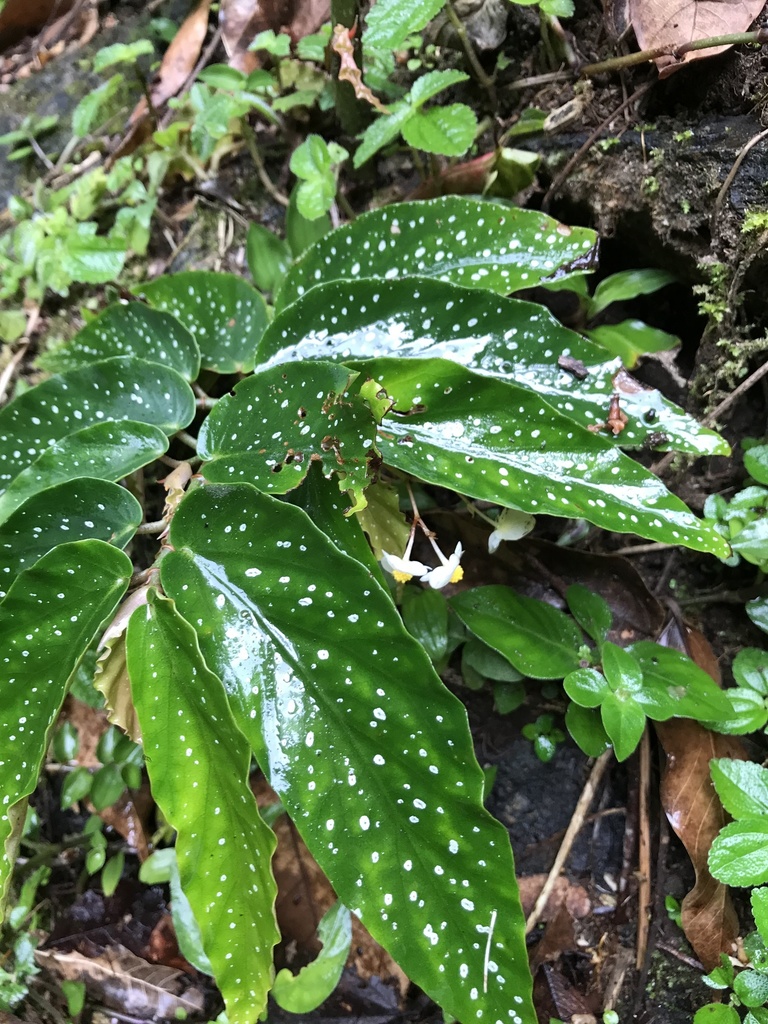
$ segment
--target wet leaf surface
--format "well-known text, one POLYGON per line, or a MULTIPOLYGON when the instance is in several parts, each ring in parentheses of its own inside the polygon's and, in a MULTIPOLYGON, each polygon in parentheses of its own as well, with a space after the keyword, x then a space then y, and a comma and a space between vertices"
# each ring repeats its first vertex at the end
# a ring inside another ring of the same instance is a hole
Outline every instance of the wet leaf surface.
MULTIPOLYGON (((116 482, 153 461, 166 452, 169 443, 165 434, 159 427, 148 424, 125 421, 119 423, 99 423, 75 432, 55 442, 41 453, 30 466, 20 472, 0 496, 0 523, 4 523, 12 514, 34 496, 41 495, 41 500, 35 504, 39 507, 47 500, 40 494, 59 484, 79 478, 86 478, 116 482)), ((96 501, 94 511, 99 511, 101 501, 96 501)), ((51 497, 46 503, 51 507, 51 497)))
POLYGON ((261 818, 247 782, 250 759, 247 743, 233 721, 221 683, 205 665, 194 630, 177 612, 172 602, 151 591, 146 605, 135 610, 127 631, 127 657, 133 698, 139 719, 153 794, 167 821, 177 830, 176 851, 181 885, 200 927, 203 949, 210 960, 232 1024, 250 1024, 266 1005, 274 945, 279 940, 273 909, 275 888, 270 866, 275 836, 261 818))
POLYGON ((286 278, 275 303, 279 312, 315 285, 337 279, 379 278, 386 280, 417 275, 436 278, 468 287, 485 289, 504 295, 548 278, 562 278, 584 271, 594 257, 595 234, 587 229, 566 227, 546 215, 521 209, 503 209, 492 204, 456 197, 449 197, 414 203, 403 203, 364 214, 327 235, 295 264, 286 278))
POLYGON ((142 509, 137 501, 126 489, 111 483, 88 479, 76 479, 52 487, 32 497, 0 524, 0 597, 3 597, 18 574, 34 565, 39 558, 64 540, 70 541, 98 539, 122 549, 128 543, 142 519, 142 509))
POLYGON ((532 1018, 519 904, 510 886, 513 870, 507 835, 482 807, 483 779, 475 761, 462 705, 440 684, 422 650, 405 632, 388 595, 376 585, 362 565, 337 551, 301 511, 243 485, 236 487, 207 486, 188 496, 171 526, 171 550, 162 562, 163 585, 198 631, 204 656, 222 678, 237 720, 271 782, 342 899, 393 956, 408 960, 411 977, 451 1013, 494 1020, 532 1018), (407 737, 393 748, 388 736, 407 737))
POLYGON ((268 321, 266 306, 260 294, 244 280, 232 274, 197 271, 188 271, 164 276, 135 289, 153 308, 173 315, 190 333, 200 348, 203 368, 223 373, 246 372, 253 368, 255 351, 268 321))
POLYGON ((20 395, 0 411, 0 486, 4 487, 56 441, 84 428, 109 420, 122 421, 127 420, 158 426, 166 435, 190 424, 195 412, 194 396, 187 382, 175 371, 129 356, 113 358, 54 376, 20 395))
MULTIPOLYGON (((10 808, 33 792, 47 748, 50 731, 64 699, 67 682, 103 621, 111 613, 127 587, 132 572, 130 561, 120 550, 95 540, 60 545, 17 578, 0 605, 0 647, 5 683, 5 694, 0 712, 0 724, 5 738, 0 763, 0 795, 4 806, 10 808), (44 642, 33 643, 36 637, 44 638, 44 642)), ((5 814, 0 819, 0 895, 4 892, 10 868, 5 848, 13 827, 5 814)))
POLYGON ((58 372, 97 362, 110 357, 131 355, 172 368, 189 381, 196 379, 200 369, 200 355, 197 345, 188 330, 174 317, 136 302, 111 305, 79 331, 66 345, 43 355, 37 362, 46 369, 58 372))
POLYGON ((719 554, 727 553, 727 544, 711 526, 697 518, 650 473, 597 436, 576 426, 546 405, 537 395, 511 384, 480 376, 444 359, 425 360, 378 359, 364 365, 364 371, 383 385, 395 405, 379 429, 379 446, 385 463, 427 482, 454 488, 465 494, 529 512, 580 518, 617 532, 628 532, 719 554))
POLYGON ((642 386, 625 373, 615 378, 622 365, 601 347, 561 325, 545 308, 530 302, 506 298, 475 289, 460 289, 441 280, 380 281, 375 288, 365 281, 350 281, 322 284, 278 315, 266 330, 257 350, 257 363, 275 365, 294 360, 331 359, 353 364, 390 355, 403 358, 436 357, 451 359, 467 367, 535 391, 558 411, 582 426, 593 428, 607 417, 610 398, 618 382, 622 407, 629 420, 616 443, 627 449, 646 446, 709 454, 726 454, 730 450, 724 440, 652 389, 642 386), (563 366, 574 359, 584 372, 576 375, 563 366))

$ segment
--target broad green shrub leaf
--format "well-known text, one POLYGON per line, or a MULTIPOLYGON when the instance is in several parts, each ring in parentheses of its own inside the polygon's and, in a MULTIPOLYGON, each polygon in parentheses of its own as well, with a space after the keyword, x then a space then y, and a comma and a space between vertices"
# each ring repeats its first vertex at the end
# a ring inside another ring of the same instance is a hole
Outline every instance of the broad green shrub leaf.
POLYGON ((713 842, 708 857, 709 870, 715 878, 727 885, 738 886, 754 886, 768 881, 768 815, 758 817, 749 817, 730 823, 723 828, 713 842))
MULTIPOLYGON (((423 278, 416 280, 334 282, 322 284, 278 315, 265 332, 257 351, 257 363, 270 365, 302 359, 331 359, 352 362, 385 356, 449 358, 468 367, 533 390, 564 415, 585 427, 604 422, 620 365, 599 346, 562 326, 540 305, 423 278), (582 364, 585 378, 562 367, 582 364)), ((730 448, 718 434, 705 428, 655 390, 636 385, 627 375, 620 375, 621 406, 629 421, 615 442, 609 430, 603 436, 624 448, 652 446, 704 454, 729 454, 730 448)))
POLYGON ((54 376, 20 395, 0 411, 0 488, 4 486, 56 441, 86 427, 109 420, 129 420, 155 425, 169 435, 188 425, 195 415, 195 399, 190 387, 176 372, 134 357, 116 357, 54 376))
POLYGON ((115 482, 153 461, 168 450, 168 441, 164 432, 158 427, 148 424, 126 421, 118 422, 111 421, 94 425, 75 432, 55 442, 38 456, 34 462, 15 477, 0 498, 0 523, 32 496, 53 486, 74 478, 85 477, 115 482))
POLYGON ((364 507, 363 489, 369 481, 370 465, 377 455, 375 444, 376 426, 369 405, 352 385, 357 374, 338 364, 316 362, 308 364, 291 363, 258 372, 238 384, 230 394, 222 398, 204 423, 198 438, 198 453, 204 461, 203 473, 208 481, 220 483, 251 482, 262 491, 283 494, 297 487, 308 473, 312 461, 321 461, 325 476, 339 473, 341 489, 352 491, 355 508, 364 507))
POLYGON ((66 236, 59 256, 61 268, 70 280, 80 283, 95 284, 107 283, 116 279, 122 271, 125 262, 127 245, 124 240, 118 237, 104 237, 78 230, 70 233, 66 236))
POLYGON ((271 978, 272 948, 280 940, 274 915, 275 885, 269 863, 276 844, 273 831, 261 820, 248 780, 251 751, 235 723, 220 681, 205 665, 194 629, 180 616, 172 602, 150 591, 147 605, 133 613, 128 627, 127 656, 132 694, 139 718, 153 796, 177 835, 176 852, 181 885, 199 925, 203 948, 211 963, 232 1024, 252 1024, 265 1007, 271 978))
POLYGON ((565 723, 573 739, 584 753, 589 757, 597 757, 610 747, 611 743, 603 727, 600 711, 596 709, 583 707, 575 703, 571 703, 566 710, 565 723))
POLYGON ((752 762, 723 758, 710 761, 712 780, 725 810, 733 817, 737 819, 751 816, 768 815, 768 770, 757 764, 752 762))
POLYGON ((653 293, 677 280, 675 276, 666 271, 657 269, 637 269, 620 272, 612 275, 600 282, 588 304, 588 317, 594 318, 612 303, 634 299, 639 296, 653 293))
POLYGON ((676 336, 652 327, 638 319, 629 319, 616 324, 602 325, 586 331, 587 336, 612 355, 619 357, 627 368, 633 368, 637 363, 640 356, 650 353, 669 350, 680 345, 680 339, 676 336))
POLYGON ((599 646, 604 642, 613 622, 613 614, 609 605, 599 594, 580 584, 573 584, 566 590, 566 599, 571 613, 578 623, 599 646))
POLYGON ((174 927, 181 952, 192 965, 205 974, 213 976, 213 968, 202 946, 199 926, 188 900, 181 887, 176 851, 172 847, 155 850, 142 864, 139 871, 139 880, 149 885, 165 882, 169 884, 171 899, 171 910, 174 927))
POLYGON ((600 712, 605 730, 613 745, 617 760, 622 761, 631 755, 639 743, 645 728, 646 716, 644 708, 624 690, 608 693, 601 705, 600 712))
POLYGON ((45 354, 38 361, 39 365, 54 372, 68 370, 116 356, 135 356, 170 367, 189 380, 195 380, 200 370, 200 352, 191 334, 175 317, 137 302, 113 304, 78 332, 70 342, 60 348, 45 354))
POLYGON ((246 244, 246 256, 248 265, 256 287, 262 291, 272 293, 276 292, 292 262, 291 253, 287 243, 261 224, 251 223, 248 229, 246 244))
POLYGON ((96 539, 123 549, 134 534, 143 517, 143 511, 138 501, 123 487, 100 480, 81 478, 59 484, 30 498, 0 525, 0 597, 4 597, 12 582, 21 571, 28 569, 47 552, 64 542, 96 539))
POLYGON ((768 935, 768 888, 763 887, 755 889, 751 892, 750 897, 752 912, 756 926, 764 943, 766 935, 768 935))
POLYGON ((606 679, 600 672, 593 668, 580 668, 569 673, 563 680, 564 689, 573 702, 584 708, 592 709, 600 706, 608 695, 609 689, 606 679))
POLYGON ((450 599, 450 606, 472 633, 504 657, 519 671, 532 678, 545 679, 559 679, 579 668, 580 660, 579 650, 583 643, 581 632, 567 615, 544 602, 521 596, 509 587, 492 585, 466 590, 450 599))
POLYGON ((474 140, 478 125, 476 117, 471 108, 462 103, 454 103, 443 106, 435 106, 415 112, 414 116, 404 122, 401 129, 404 140, 411 146, 428 152, 449 156, 460 156, 468 150, 474 140))
POLYGON ((584 271, 595 258, 595 233, 589 229, 567 227, 542 213, 452 196, 419 202, 402 203, 372 211, 330 233, 308 251, 290 270, 277 297, 276 308, 281 310, 314 285, 331 280, 354 280, 361 277, 389 279, 419 275, 506 294, 551 278, 561 279, 584 271))
POLYGON ((744 457, 744 463, 745 467, 754 480, 763 485, 768 485, 768 445, 758 445, 745 452, 744 457))
POLYGON ((0 729, 3 739, 0 757, 0 804, 3 810, 0 820, 0 901, 4 895, 12 866, 5 848, 13 829, 7 813, 34 790, 50 737, 50 733, 65 695, 67 683, 104 619, 109 616, 127 589, 133 567, 124 553, 98 540, 61 544, 16 579, 0 606, 0 729))
POLYGON ((186 271, 177 274, 164 276, 135 288, 136 292, 154 308, 171 314, 190 332, 200 348, 203 368, 223 373, 248 372, 253 368, 256 347, 268 322, 266 306, 262 297, 250 284, 233 274, 201 271, 186 271))
POLYGON ((391 600, 361 564, 338 551, 301 510, 245 485, 226 487, 206 485, 187 496, 172 521, 169 550, 161 564, 163 587, 198 633, 204 658, 224 683, 237 722, 308 845, 344 902, 397 960, 408 964, 410 977, 453 1016, 475 1020, 479 1012, 495 1024, 531 1024, 534 1020, 520 906, 513 885, 514 871, 507 833, 483 808, 483 776, 475 760, 463 705, 443 687, 420 646, 407 634, 391 600))
POLYGON ((324 915, 318 926, 318 936, 323 948, 315 960, 301 969, 298 975, 293 975, 291 971, 284 968, 277 974, 271 994, 276 1003, 283 1009, 294 1014, 310 1013, 324 1002, 332 993, 340 980, 349 951, 352 937, 351 917, 347 908, 337 901, 324 915))
POLYGON ((760 971, 748 969, 737 974, 734 980, 734 992, 744 1006, 759 1008, 768 1000, 768 977, 760 971))
POLYGON ((396 404, 379 429, 378 445, 385 463, 419 479, 531 513, 582 518, 610 531, 625 532, 726 556, 729 546, 711 525, 701 521, 651 473, 606 441, 570 422, 530 391, 471 372, 453 363, 437 358, 429 360, 374 360, 363 369, 384 387, 396 404))
POLYGON ((363 37, 364 45, 368 50, 377 49, 387 51, 397 50, 409 35, 422 29, 441 11, 444 5, 444 0, 377 0, 366 15, 366 26, 363 37))
POLYGON ((693 1019, 693 1024, 741 1024, 741 1019, 737 1011, 732 1007, 727 1005, 716 1003, 709 1003, 697 1010, 693 1019))
POLYGON ((671 717, 687 717, 702 721, 726 718, 731 714, 731 708, 726 696, 709 675, 690 658, 681 652, 649 641, 641 641, 631 645, 627 650, 642 669, 642 687, 632 692, 634 697, 642 705, 647 716, 657 721, 664 721, 671 717))

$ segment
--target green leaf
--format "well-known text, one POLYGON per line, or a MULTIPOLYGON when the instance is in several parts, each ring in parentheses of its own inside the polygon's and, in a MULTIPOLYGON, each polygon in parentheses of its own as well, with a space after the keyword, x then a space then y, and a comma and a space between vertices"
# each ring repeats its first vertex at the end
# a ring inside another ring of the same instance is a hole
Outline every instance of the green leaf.
POLYGON ((379 445, 385 463, 427 482, 455 489, 470 496, 533 513, 582 518, 611 531, 628 532, 717 554, 726 554, 729 549, 721 535, 709 524, 698 519, 649 472, 601 438, 574 425, 530 391, 468 371, 444 359, 374 360, 362 368, 383 386, 394 402, 394 412, 386 417, 379 431, 379 445))
POLYGON ((98 284, 111 282, 121 274, 126 256, 126 245, 123 239, 73 233, 66 236, 65 243, 60 253, 60 267, 70 280, 80 283, 98 284))
POLYGON ((0 486, 4 487, 56 441, 78 430, 109 420, 119 421, 130 420, 157 426, 169 435, 188 425, 195 414, 195 399, 190 387, 176 372, 134 357, 113 358, 54 376, 20 395, 0 410, 0 486))
POLYGON ((544 602, 518 595, 512 588, 501 586, 475 587, 455 596, 450 601, 450 605, 467 627, 485 643, 508 659, 514 667, 528 677, 543 679, 560 679, 579 667, 579 649, 582 643, 581 634, 570 618, 560 611, 544 602))
POLYGON ((17 579, 0 605, 0 646, 3 662, 3 676, 0 685, 0 730, 4 736, 0 764, 0 804, 4 810, 0 822, 0 902, 5 892, 11 869, 6 845, 13 831, 7 815, 17 803, 33 792, 48 746, 51 731, 65 695, 67 683, 104 619, 110 615, 127 589, 132 570, 130 560, 115 548, 96 540, 59 545, 17 579))
POLYGON ((282 309, 320 281, 419 276, 436 277, 460 285, 488 290, 504 295, 551 277, 563 278, 589 267, 595 255, 595 233, 587 229, 569 228, 540 213, 521 209, 512 209, 485 201, 454 197, 445 197, 427 201, 402 203, 372 211, 330 233, 292 268, 278 297, 277 308, 282 309))
POLYGON ((421 75, 416 79, 408 96, 408 100, 414 107, 418 107, 436 96, 441 92, 454 85, 469 80, 469 75, 455 69, 441 71, 432 71, 421 75))
POLYGON ((751 905, 753 917, 757 928, 764 943, 768 934, 768 887, 754 888, 750 894, 751 905))
POLYGON ((62 785, 60 797, 60 805, 63 811, 86 797, 90 791, 93 777, 89 770, 83 766, 78 766, 66 776, 62 785))
POLYGON ((340 897, 396 959, 409 964, 409 976, 454 1017, 474 1019, 479 1009, 495 1020, 512 1012, 528 1024, 534 1021, 520 907, 510 883, 514 873, 507 832, 482 809, 483 776, 474 758, 463 705, 443 687, 420 646, 407 634, 390 599, 360 563, 340 553, 300 510, 244 485, 232 487, 203 486, 187 496, 173 519, 169 549, 161 564, 163 587, 198 630, 203 656, 223 681, 235 716, 266 773, 340 897))
POLYGON ((315 960, 301 969, 295 977, 290 970, 284 968, 277 974, 271 994, 276 1003, 283 1009, 294 1014, 310 1013, 324 1002, 332 993, 340 980, 349 951, 352 937, 351 918, 348 909, 337 901, 324 915, 318 926, 318 936, 323 948, 315 960))
POLYGON ((618 761, 626 760, 634 751, 639 743, 645 728, 646 716, 640 704, 632 697, 619 692, 610 692, 602 702, 600 710, 603 726, 614 747, 615 754, 618 761))
POLYGON ((768 696, 768 652, 755 648, 744 648, 737 653, 733 662, 732 669, 735 679, 741 686, 751 688, 763 697, 768 696))
POLYGON ((604 642, 613 620, 613 614, 607 602, 598 594, 580 584, 575 584, 568 587, 566 594, 569 610, 579 624, 599 646, 604 642))
POLYGON ((754 970, 747 969, 738 973, 734 980, 734 991, 744 1005, 750 1007, 761 1007, 768 999, 768 976, 754 970))
POLYGON ((47 370, 62 371, 100 361, 113 356, 135 356, 170 367, 190 381, 195 380, 200 370, 200 353, 196 343, 188 330, 174 317, 134 301, 126 304, 113 304, 78 332, 73 339, 64 346, 42 356, 37 363, 47 370))
POLYGON ((603 725, 599 710, 582 707, 575 703, 570 703, 566 711, 565 724, 572 737, 582 751, 589 757, 599 757, 611 744, 603 725))
POLYGON ((751 477, 759 483, 763 485, 768 485, 768 445, 758 445, 744 452, 744 464, 751 477))
POLYGON ((642 689, 643 681, 642 669, 630 652, 610 642, 606 642, 602 647, 600 652, 604 674, 611 690, 616 691, 620 689, 627 693, 637 694, 642 689))
POLYGON ((410 634, 422 645, 433 664, 438 670, 449 652, 448 621, 448 607, 445 597, 440 591, 407 585, 404 589, 401 611, 404 623, 410 634))
POLYGON ((718 1003, 710 1003, 700 1008, 695 1014, 693 1020, 693 1024, 740 1024, 740 1017, 736 1010, 730 1006, 718 1003))
POLYGON ((190 963, 202 972, 209 975, 213 975, 213 967, 203 949, 199 926, 195 918, 188 900, 181 887, 175 848, 164 848, 153 852, 141 865, 139 872, 139 880, 149 885, 165 882, 169 883, 172 906, 172 917, 180 950, 190 963))
POLYGON ((167 275, 137 287, 135 291, 154 308, 171 314, 190 332, 200 348, 203 368, 223 373, 248 372, 253 368, 255 351, 268 321, 266 306, 260 294, 244 280, 232 274, 203 271, 186 271, 173 275, 167 275))
POLYGON ((768 816, 744 818, 726 825, 714 840, 708 856, 709 870, 715 878, 727 885, 738 886, 751 886, 763 884, 768 881, 768 816))
POLYGON ((629 319, 616 324, 602 325, 585 331, 586 336, 606 350, 611 355, 620 357, 626 368, 635 368, 640 356, 650 353, 669 350, 680 345, 680 338, 676 336, 652 327, 638 319, 629 319))
POLYGON ((202 427, 198 440, 198 453, 205 462, 203 473, 208 481, 221 483, 250 482, 263 491, 281 495, 298 486, 308 473, 312 461, 321 461, 325 475, 340 474, 339 487, 353 494, 353 508, 365 507, 363 491, 368 482, 372 463, 376 456, 375 425, 369 405, 351 386, 357 375, 341 365, 319 362, 308 364, 293 363, 258 372, 238 384, 233 391, 219 402, 202 427))
POLYGON ((392 104, 389 115, 380 115, 368 125, 361 137, 361 143, 353 156, 353 166, 358 169, 377 152, 395 140, 400 134, 403 127, 414 114, 413 108, 406 102, 392 104))
POLYGON ((768 815, 768 770, 753 762, 724 758, 711 760, 710 765, 713 783, 725 809, 732 817, 737 819, 764 814, 768 815))
POLYGON ((258 33, 248 47, 249 50, 264 50, 277 57, 287 57, 290 53, 291 40, 290 36, 284 33, 276 34, 272 28, 258 33))
MULTIPOLYGON (((568 418, 590 428, 605 420, 619 364, 593 343, 559 324, 543 306, 430 279, 381 281, 375 287, 365 280, 321 284, 280 314, 266 330, 256 356, 260 364, 319 358, 349 361, 391 356, 414 358, 440 356, 533 390, 568 418), (583 374, 568 373, 560 364, 563 360, 583 364, 583 374)), ((661 429, 666 439, 660 446, 703 454, 729 454, 730 448, 718 434, 703 427, 653 389, 631 386, 631 377, 620 377, 622 408, 629 422, 613 443, 623 448, 644 447, 655 442, 661 429)))
POLYGON ((320 240, 330 231, 331 227, 330 217, 326 215, 309 221, 298 209, 298 199, 299 185, 292 190, 286 215, 286 237, 291 253, 295 259, 320 240))
POLYGON ((122 74, 116 74, 101 85, 89 91, 77 105, 72 113, 72 127, 73 135, 79 138, 83 138, 89 134, 93 127, 97 125, 102 109, 106 107, 122 85, 124 78, 122 74))
POLYGON ((0 524, 0 597, 4 596, 18 573, 30 568, 47 552, 63 542, 94 539, 107 542, 122 549, 133 536, 143 517, 143 511, 139 503, 125 488, 104 481, 80 478, 54 486, 32 497, 0 524))
POLYGON ((731 710, 727 718, 720 718, 715 721, 705 723, 707 727, 715 731, 731 735, 742 735, 760 730, 768 723, 768 709, 765 698, 753 689, 744 687, 735 687, 723 691, 731 706, 731 710))
POLYGON ((512 666, 508 659, 472 635, 466 642, 462 649, 462 673, 467 666, 486 679, 509 683, 517 683, 523 679, 522 674, 512 666))
POLYGON ((477 119, 471 108, 461 102, 444 106, 436 106, 420 111, 402 124, 402 136, 410 146, 432 153, 448 156, 460 156, 467 152, 474 141, 477 130, 477 119))
POLYGON ((566 675, 563 681, 564 688, 569 697, 578 705, 584 708, 598 708, 610 691, 605 678, 600 672, 592 668, 576 669, 566 675))
POLYGON ((410 35, 421 30, 441 11, 444 5, 444 0, 378 0, 367 13, 363 41, 366 51, 379 50, 388 51, 397 50, 410 35))
POLYGON ((95 773, 92 779, 89 795, 96 811, 101 811, 115 803, 126 789, 125 784, 122 778, 119 767, 113 763, 105 765, 95 773))
POLYGON ((264 292, 273 293, 277 291, 291 264, 292 258, 288 245, 274 233, 261 225, 253 223, 249 227, 246 242, 246 255, 248 266, 257 288, 264 292))
POLYGON ((200 927, 203 947, 210 960, 232 1024, 251 1024, 266 1006, 272 963, 272 948, 280 940, 274 916, 275 885, 269 862, 275 847, 274 833, 261 819, 248 783, 250 751, 233 718, 221 682, 205 665, 194 629, 180 616, 172 602, 150 591, 147 605, 133 614, 128 627, 127 657, 133 697, 140 722, 152 792, 167 821, 177 831, 176 850, 180 881, 200 927))
POLYGON ((138 57, 154 53, 154 47, 149 39, 139 39, 131 43, 117 43, 101 48, 96 54, 93 61, 93 70, 98 73, 117 63, 135 63, 138 57))
POLYGON ((4 521, 29 498, 53 486, 71 479, 85 477, 115 482, 155 460, 168 449, 167 436, 159 427, 126 421, 99 423, 75 432, 54 443, 37 457, 34 462, 15 477, 0 498, 0 524, 4 521))
POLYGON ((686 717, 704 721, 727 718, 731 712, 730 704, 724 693, 713 681, 710 676, 683 653, 648 641, 633 643, 627 650, 640 665, 643 674, 642 689, 632 693, 636 700, 643 705, 646 715, 656 721, 664 721, 671 717, 686 717))
POLYGON ((749 618, 761 629, 765 632, 768 632, 768 599, 764 598, 758 598, 748 602, 745 607, 749 618))
POLYGON ((614 302, 628 301, 642 295, 653 293, 677 280, 675 276, 665 271, 657 269, 643 269, 620 272, 612 275, 598 284, 588 306, 588 317, 592 319, 614 302))

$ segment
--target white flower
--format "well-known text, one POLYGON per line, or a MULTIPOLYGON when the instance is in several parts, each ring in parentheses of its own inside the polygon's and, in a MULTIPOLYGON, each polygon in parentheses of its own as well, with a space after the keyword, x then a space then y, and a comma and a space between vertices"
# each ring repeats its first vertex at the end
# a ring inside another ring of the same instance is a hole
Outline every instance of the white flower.
POLYGON ((495 528, 488 538, 488 547, 489 553, 494 553, 498 548, 502 540, 513 541, 520 540, 530 532, 535 527, 535 517, 516 509, 504 508, 500 514, 495 528))
POLYGON ((463 554, 463 547, 459 541, 453 554, 447 560, 437 547, 435 548, 441 560, 442 564, 421 576, 421 582, 428 582, 430 587, 434 589, 441 589, 449 583, 457 583, 463 578, 463 570, 460 565, 460 561, 463 554))
POLYGON ((384 551, 382 553, 381 564, 384 569, 392 574, 397 582, 404 583, 416 576, 421 577, 430 571, 428 567, 420 562, 409 558, 411 545, 409 545, 402 558, 384 551))

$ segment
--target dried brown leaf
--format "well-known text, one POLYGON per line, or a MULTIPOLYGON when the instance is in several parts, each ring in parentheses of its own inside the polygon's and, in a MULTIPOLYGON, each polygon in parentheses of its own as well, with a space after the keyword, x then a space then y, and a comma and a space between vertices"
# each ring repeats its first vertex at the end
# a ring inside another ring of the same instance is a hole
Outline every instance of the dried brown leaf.
POLYGON ((118 944, 96 957, 88 957, 78 952, 36 951, 35 958, 39 966, 63 980, 83 981, 91 994, 107 1006, 129 1015, 146 1019, 165 1018, 176 1019, 182 1014, 196 1013, 203 1010, 204 998, 202 991, 188 984, 188 979, 182 972, 160 965, 152 965, 118 944))
POLYGON ((104 648, 98 659, 93 684, 104 696, 110 721, 124 730, 134 742, 141 743, 140 726, 133 703, 127 666, 125 636, 129 619, 135 609, 146 603, 149 583, 131 593, 118 609, 112 621, 102 637, 100 646, 104 648))
POLYGON ((673 56, 672 51, 681 45, 715 36, 747 31, 764 6, 763 0, 630 0, 630 17, 640 49, 669 48, 670 54, 655 58, 660 78, 669 77, 685 63, 713 56, 726 50, 728 45, 687 52, 680 59, 673 56))
MULTIPOLYGON (((682 924, 687 938, 707 971, 718 965, 721 953, 732 954, 739 931, 738 920, 727 888, 709 874, 707 858, 712 842, 720 830, 729 820, 712 785, 709 763, 712 758, 749 759, 739 738, 710 732, 697 722, 684 719, 653 723, 666 756, 666 762, 660 789, 661 802, 671 826, 684 845, 693 865, 696 878, 695 886, 682 901, 682 924)), ((719 684, 720 674, 714 652, 704 636, 696 630, 684 629, 673 620, 661 635, 660 643, 686 652, 719 684)))
POLYGON ((221 31, 222 42, 226 51, 229 65, 248 75, 260 65, 255 53, 248 50, 248 46, 259 32, 276 26, 268 24, 267 15, 264 9, 264 5, 257 0, 221 0, 219 15, 219 24, 221 31))
POLYGON ((75 0, 7 0, 0 12, 0 50, 15 44, 26 36, 37 33, 51 21, 60 17, 72 8, 75 0))
POLYGON ((349 82, 352 86, 357 97, 367 102, 382 113, 391 113, 362 81, 362 72, 357 66, 354 56, 354 46, 352 40, 352 30, 340 24, 334 27, 331 40, 331 47, 339 57, 341 66, 338 75, 339 80, 349 82))

